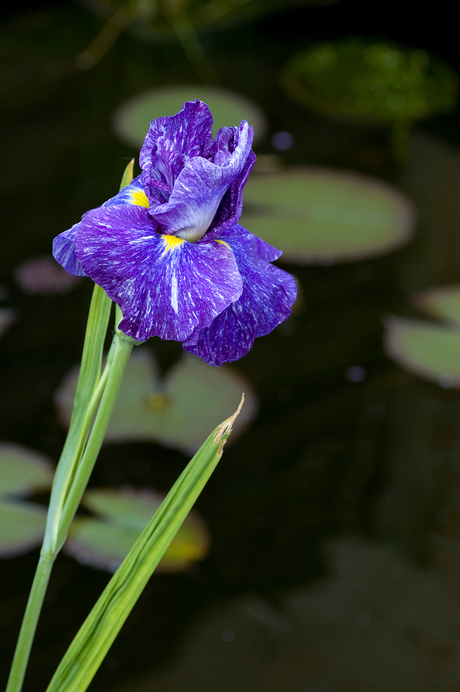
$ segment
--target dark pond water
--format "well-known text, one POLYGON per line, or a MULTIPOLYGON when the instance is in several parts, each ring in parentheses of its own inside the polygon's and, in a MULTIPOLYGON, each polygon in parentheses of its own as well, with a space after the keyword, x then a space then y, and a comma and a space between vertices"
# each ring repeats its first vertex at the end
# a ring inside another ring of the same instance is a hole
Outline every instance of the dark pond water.
MULTIPOLYGON (((225 86, 251 96, 266 110, 271 134, 282 129, 294 134, 296 145, 282 156, 287 163, 310 163, 356 169, 399 185, 415 201, 419 215, 416 240, 407 248, 371 261, 332 267, 292 267, 303 289, 303 310, 258 344, 236 367, 252 382, 260 402, 259 417, 228 451, 197 504, 210 527, 213 541, 210 557, 183 574, 154 576, 94 681, 91 689, 209 692, 245 691, 398 692, 460 689, 460 474, 460 396, 411 377, 384 356, 381 319, 388 313, 408 314, 406 298, 410 290, 459 280, 460 208, 460 125, 457 118, 441 118, 414 129, 410 160, 401 168, 392 161, 385 131, 329 122, 303 112, 287 100, 278 83, 279 68, 301 41, 375 30, 353 4, 357 25, 341 3, 312 9, 304 8, 207 34, 204 44, 225 86), (346 374, 353 365, 366 369, 363 381, 353 383, 346 374)), ((65 62, 89 43, 102 23, 78 4, 26 11, 2 27, 3 200, 0 265, 0 284, 8 288, 7 304, 19 312, 19 320, 0 341, 0 439, 30 446, 57 460, 65 436, 53 409, 53 393, 65 373, 79 360, 91 288, 86 280, 66 296, 28 296, 14 283, 13 270, 23 259, 48 253, 53 236, 72 225, 84 211, 113 195, 126 160, 137 154, 116 140, 107 125, 115 106, 140 90, 169 83, 197 82, 193 71, 174 42, 157 47, 125 34, 92 71, 68 74, 65 62)), ((54 571, 24 690, 44 690, 64 651, 110 577, 60 555, 54 571)), ((105 446, 92 476, 91 485, 151 485, 167 491, 188 460, 183 454, 151 443, 105 446)), ((0 563, 0 676, 5 679, 37 558, 38 551, 0 563)), ((387 28, 387 36, 443 51, 426 25, 418 36, 387 28)), ((182 352, 178 344, 154 341, 148 344, 165 370, 182 352)), ((269 136, 257 153, 274 155, 269 136)))

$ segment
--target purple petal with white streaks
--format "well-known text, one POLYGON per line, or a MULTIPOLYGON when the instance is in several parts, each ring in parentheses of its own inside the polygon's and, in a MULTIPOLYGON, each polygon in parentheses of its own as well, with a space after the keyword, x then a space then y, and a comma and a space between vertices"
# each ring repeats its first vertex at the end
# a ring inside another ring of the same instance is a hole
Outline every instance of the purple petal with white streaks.
POLYGON ((145 197, 145 203, 141 206, 147 206, 148 202, 144 192, 141 179, 141 175, 140 175, 133 179, 131 183, 125 187, 116 195, 105 202, 101 206, 105 207, 110 206, 118 206, 128 204, 138 204, 138 195, 141 194, 145 197))
POLYGON ((253 345, 254 339, 267 334, 288 317, 297 294, 296 282, 291 275, 267 262, 268 257, 275 259, 281 253, 251 234, 240 226, 236 226, 222 235, 222 239, 229 244, 233 251, 243 280, 243 291, 241 297, 222 312, 207 329, 197 330, 183 343, 183 348, 199 356, 211 365, 219 366, 226 362, 234 361, 246 355, 253 345))
MULTIPOLYGON (((249 174, 247 161, 250 156, 253 136, 252 128, 244 120, 240 126, 235 148, 232 152, 219 150, 216 156, 220 163, 216 164, 199 156, 189 159, 175 181, 175 185, 168 202, 151 210, 150 213, 160 226, 164 233, 170 233, 186 239, 195 241, 202 237, 213 221, 222 199, 229 188, 242 174, 244 179, 249 174)), ((229 202, 234 205, 238 199, 238 192, 234 191, 234 201, 230 193, 229 202)))
POLYGON ((75 253, 75 239, 81 223, 77 223, 70 229, 57 236, 53 241, 53 254, 55 258, 64 268, 69 273, 78 276, 86 276, 82 266, 75 253))
POLYGON ((87 213, 82 220, 76 241, 76 253, 85 271, 121 308, 124 317, 119 327, 128 335, 141 342, 152 336, 182 341, 196 329, 208 327, 227 306, 238 299, 242 291, 242 280, 232 250, 226 245, 215 240, 203 240, 199 243, 193 243, 162 235, 155 229, 147 209, 138 206, 127 205, 101 208, 87 213))
POLYGON ((56 238, 53 246, 55 257, 70 273, 89 276, 118 303, 123 313, 120 329, 137 341, 144 341, 151 336, 182 341, 185 349, 197 354, 210 364, 217 365, 240 358, 250 350, 255 338, 268 333, 288 316, 296 295, 295 281, 289 274, 270 264, 282 253, 237 225, 242 209, 243 188, 256 159, 251 149, 253 131, 244 120, 239 127, 223 128, 212 139, 212 116, 206 104, 195 101, 186 103, 178 115, 158 119, 152 123, 142 148, 140 159, 142 173, 128 186, 100 207, 85 214, 80 222, 56 238))
POLYGON ((151 207, 166 202, 174 187, 176 179, 189 158, 204 156, 213 145, 212 130, 212 115, 206 103, 196 101, 186 102, 182 110, 174 116, 160 118, 152 122, 140 153, 140 165, 143 171, 142 176, 144 188, 149 198, 151 207), (162 192, 167 196, 158 203, 158 191, 162 192))
MULTIPOLYGON (((240 172, 231 183, 223 196, 214 218, 208 231, 209 237, 219 237, 219 233, 226 229, 233 227, 239 220, 242 214, 243 198, 243 189, 256 160, 254 152, 250 150, 247 158, 240 172)), ((240 128, 235 127, 229 128, 225 127, 220 129, 216 136, 215 146, 212 153, 214 162, 217 163, 226 152, 232 153, 238 144, 240 132, 240 128)))

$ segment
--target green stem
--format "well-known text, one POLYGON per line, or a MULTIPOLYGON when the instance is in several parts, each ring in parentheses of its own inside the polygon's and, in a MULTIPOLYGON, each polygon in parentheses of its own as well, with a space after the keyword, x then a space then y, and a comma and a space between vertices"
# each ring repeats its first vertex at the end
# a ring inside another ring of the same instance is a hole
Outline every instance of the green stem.
POLYGON ((84 343, 80 372, 78 380, 70 426, 61 456, 55 472, 51 494, 44 540, 48 553, 53 554, 56 548, 56 526, 59 522, 60 515, 63 504, 67 495, 89 431, 95 408, 98 402, 96 394, 102 394, 98 386, 100 379, 101 365, 103 349, 112 302, 101 287, 95 285, 90 307, 84 343), (90 417, 89 408, 93 409, 90 417))
MULTIPOLYGON (((115 401, 119 386, 134 342, 117 329, 122 314, 117 306, 115 335, 104 371, 101 375, 102 356, 112 302, 101 287, 95 284, 89 312, 81 364, 69 430, 53 481, 44 539, 38 564, 19 635, 6 692, 20 692, 23 682, 33 640, 45 593, 54 561, 65 539, 99 452, 115 401), (91 424, 100 401, 101 403, 91 432, 91 424), (110 395, 104 397, 107 388, 110 395)), ((120 186, 121 190, 133 180, 133 159, 125 169, 120 186)))
MULTIPOLYGON (((135 342, 117 329, 114 336, 106 367, 92 395, 88 405, 89 409, 95 408, 100 398, 100 404, 83 453, 73 466, 71 484, 68 489, 69 474, 65 474, 60 485, 61 491, 65 488, 66 496, 62 502, 62 493, 53 507, 60 510, 54 517, 50 517, 50 530, 46 536, 42 547, 40 560, 21 629, 8 685, 7 692, 20 692, 22 685, 33 639, 47 584, 54 560, 66 538, 70 526, 81 500, 102 444, 126 366, 135 342), (44 578, 45 570, 46 565, 46 579, 44 578)), ((83 427, 92 422, 87 409, 81 419, 83 427)), ((83 433, 81 428, 75 435, 75 440, 80 438, 83 433)))
POLYGON ((46 591, 54 560, 41 556, 37 568, 27 604, 25 615, 23 620, 17 645, 6 690, 6 692, 15 692, 21 689, 23 682, 33 640, 46 591))
POLYGON ((70 524, 80 503, 99 453, 118 393, 126 366, 135 342, 121 332, 117 331, 114 336, 111 350, 112 356, 107 381, 89 439, 77 470, 69 493, 63 508, 58 529, 58 547, 65 541, 70 524))

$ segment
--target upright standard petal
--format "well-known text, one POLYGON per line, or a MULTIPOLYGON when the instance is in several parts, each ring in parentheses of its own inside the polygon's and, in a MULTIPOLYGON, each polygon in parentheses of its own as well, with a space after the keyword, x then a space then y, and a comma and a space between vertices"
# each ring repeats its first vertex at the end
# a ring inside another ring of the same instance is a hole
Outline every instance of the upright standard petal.
POLYGON ((243 291, 241 297, 220 314, 209 327, 194 331, 183 344, 183 348, 201 357, 210 365, 219 366, 226 362, 237 360, 247 354, 252 347, 255 338, 267 334, 288 317, 297 294, 297 290, 294 278, 286 272, 270 264, 268 258, 275 259, 281 253, 251 234, 239 225, 223 233, 222 238, 233 250, 243 282, 243 291))
MULTIPOLYGON (((140 165, 143 171, 143 184, 150 198, 151 192, 158 189, 158 172, 171 193, 178 176, 189 158, 205 155, 213 144, 212 131, 213 120, 210 110, 205 103, 196 100, 192 102, 186 102, 180 112, 173 116, 160 118, 152 122, 140 153, 140 165)), ((155 200, 151 199, 151 207, 155 200)))
MULTIPOLYGON (((251 148, 246 161, 240 172, 235 178, 226 191, 221 201, 208 231, 209 237, 219 237, 219 233, 226 229, 233 227, 239 220, 242 214, 243 198, 243 189, 257 158, 251 148)), ((234 127, 230 128, 226 127, 220 129, 217 134, 212 160, 216 163, 221 160, 225 152, 233 152, 239 143, 241 128, 234 127)))
POLYGON ((195 330, 210 326, 215 318, 231 303, 239 299, 242 291, 242 280, 232 251, 228 245, 217 240, 204 240, 199 243, 190 243, 170 235, 163 235, 156 230, 146 209, 139 206, 126 205, 100 208, 87 213, 82 220, 76 240, 76 253, 85 271, 121 308, 124 317, 119 327, 128 335, 141 342, 151 336, 182 341, 195 330))
POLYGON ((200 156, 188 160, 178 177, 168 202, 151 210, 152 217, 159 225, 164 233, 170 233, 194 242, 202 237, 212 223, 224 195, 236 180, 241 176, 246 179, 252 163, 251 150, 253 130, 244 120, 240 126, 237 140, 233 151, 220 157, 221 166, 200 156))

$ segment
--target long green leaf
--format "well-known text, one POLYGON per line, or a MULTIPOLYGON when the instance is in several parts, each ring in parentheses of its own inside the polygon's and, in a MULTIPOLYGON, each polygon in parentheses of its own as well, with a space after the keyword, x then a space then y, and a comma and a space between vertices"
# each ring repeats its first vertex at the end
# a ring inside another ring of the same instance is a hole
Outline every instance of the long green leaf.
POLYGON ((85 692, 114 640, 171 541, 182 524, 215 468, 222 454, 224 445, 231 431, 233 423, 241 409, 244 396, 236 412, 214 430, 187 466, 107 586, 70 646, 51 681, 46 692, 85 692))

